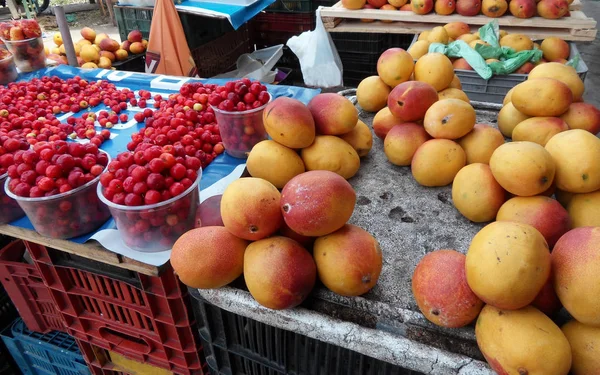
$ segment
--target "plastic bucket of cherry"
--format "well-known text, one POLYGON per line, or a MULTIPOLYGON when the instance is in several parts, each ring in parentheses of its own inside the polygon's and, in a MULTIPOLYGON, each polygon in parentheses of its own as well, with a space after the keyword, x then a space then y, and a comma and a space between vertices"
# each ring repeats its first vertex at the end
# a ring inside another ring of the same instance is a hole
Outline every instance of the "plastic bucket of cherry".
POLYGON ((102 183, 97 186, 97 195, 100 199, 110 210, 125 244, 131 249, 142 252, 158 252, 171 249, 176 240, 184 233, 195 227, 195 219, 200 197, 199 186, 203 171, 199 168, 197 179, 183 193, 165 201, 151 205, 131 206, 116 204, 105 197, 102 183))
POLYGON ((44 68, 46 65, 46 58, 43 41, 42 37, 16 41, 3 40, 7 48, 12 54, 14 57, 14 61, 18 69, 23 72, 30 72, 44 68))
POLYGON ((16 80, 18 77, 18 73, 16 69, 16 66, 14 62, 14 57, 5 50, 0 49, 0 85, 5 85, 16 80))
POLYGON ((265 108, 271 100, 271 97, 268 102, 259 107, 250 110, 234 112, 225 111, 211 105, 215 115, 225 149, 228 154, 236 158, 247 158, 247 154, 252 150, 253 146, 262 141, 268 139, 263 123, 263 113, 265 108))
MULTIPOLYGON (((103 225, 110 217, 110 211, 98 198, 95 187, 99 184, 100 176, 97 177, 83 185, 64 193, 46 197, 21 197, 10 191, 9 186, 11 179, 7 178, 4 184, 4 191, 8 196, 16 201, 27 216, 38 233, 51 238, 64 239, 76 237, 89 233, 103 225)), ((110 156, 100 149, 99 151, 107 155, 109 163, 110 156)))
POLYGON ((5 175, 0 176, 0 224, 5 224, 13 221, 25 215, 23 211, 20 207, 17 201, 16 201, 6 194, 3 187, 8 177, 7 173, 3 174, 5 175))

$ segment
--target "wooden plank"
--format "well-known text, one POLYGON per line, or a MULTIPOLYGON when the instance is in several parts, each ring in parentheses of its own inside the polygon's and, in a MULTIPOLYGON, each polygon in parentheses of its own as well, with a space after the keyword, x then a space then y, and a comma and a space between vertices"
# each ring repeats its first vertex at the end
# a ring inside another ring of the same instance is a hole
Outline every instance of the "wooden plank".
MULTIPOLYGON (((372 9, 350 10, 343 8, 339 2, 331 7, 321 8, 321 16, 326 17, 360 19, 369 19, 424 23, 445 24, 451 22, 464 22, 470 25, 484 25, 490 22, 491 18, 481 15, 470 17, 466 17, 458 14, 446 15, 431 14, 420 15, 407 11, 400 11, 372 9)), ((580 29, 591 29, 596 27, 597 22, 592 18, 587 17, 582 11, 572 11, 570 17, 565 17, 558 19, 546 19, 539 17, 534 17, 526 19, 522 19, 509 15, 497 18, 499 26, 552 28, 567 29, 573 28, 580 29)))
POLYGON ((68 240, 52 239, 41 235, 33 230, 7 225, 0 225, 0 234, 4 234, 16 238, 36 243, 86 258, 133 271, 150 276, 158 276, 164 267, 164 265, 159 267, 149 265, 112 252, 106 249, 96 242, 83 244, 79 244, 68 240))
POLYGON ((581 0, 574 0, 569 6, 569 10, 572 11, 580 10, 582 9, 582 5, 581 0))

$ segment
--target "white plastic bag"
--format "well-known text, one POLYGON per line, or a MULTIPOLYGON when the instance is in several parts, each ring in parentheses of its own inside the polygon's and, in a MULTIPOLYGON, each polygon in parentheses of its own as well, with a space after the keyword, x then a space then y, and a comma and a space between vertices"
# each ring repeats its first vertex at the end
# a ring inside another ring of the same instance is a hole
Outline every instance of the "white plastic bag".
POLYGON ((294 36, 288 40, 287 45, 296 55, 299 59, 304 80, 304 83, 308 86, 325 88, 330 87, 343 86, 343 80, 342 76, 343 68, 342 63, 334 44, 329 34, 325 29, 320 14, 320 9, 316 10, 316 27, 314 31, 305 32, 298 36, 294 36))

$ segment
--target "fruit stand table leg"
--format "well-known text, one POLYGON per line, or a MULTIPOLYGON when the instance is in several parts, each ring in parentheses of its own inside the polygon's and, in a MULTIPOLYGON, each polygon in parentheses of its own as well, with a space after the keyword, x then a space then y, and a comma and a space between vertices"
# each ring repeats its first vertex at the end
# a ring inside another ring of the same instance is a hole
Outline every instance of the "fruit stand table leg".
POLYGON ((7 5, 13 18, 15 19, 19 19, 20 17, 20 13, 18 10, 18 8, 15 0, 7 0, 7 5))

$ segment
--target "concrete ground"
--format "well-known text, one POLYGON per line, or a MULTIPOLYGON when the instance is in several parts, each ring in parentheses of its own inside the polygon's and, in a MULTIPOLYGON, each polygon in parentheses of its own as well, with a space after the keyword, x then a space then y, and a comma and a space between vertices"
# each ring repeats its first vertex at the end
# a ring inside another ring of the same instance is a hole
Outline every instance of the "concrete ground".
MULTIPOLYGON (((594 42, 586 43, 578 43, 578 48, 583 60, 587 65, 589 70, 585 82, 586 90, 584 96, 585 101, 591 103, 600 108, 600 65, 598 62, 600 59, 600 32, 594 42)), ((583 12, 589 17, 593 18, 598 21, 600 21, 600 1, 590 0, 581 2, 583 3, 583 12)))

